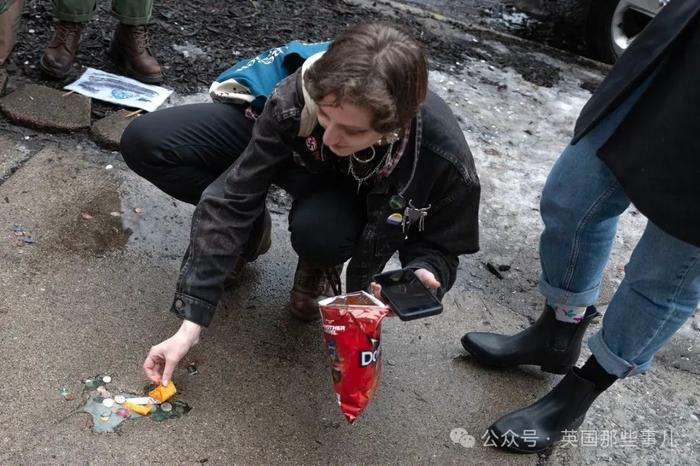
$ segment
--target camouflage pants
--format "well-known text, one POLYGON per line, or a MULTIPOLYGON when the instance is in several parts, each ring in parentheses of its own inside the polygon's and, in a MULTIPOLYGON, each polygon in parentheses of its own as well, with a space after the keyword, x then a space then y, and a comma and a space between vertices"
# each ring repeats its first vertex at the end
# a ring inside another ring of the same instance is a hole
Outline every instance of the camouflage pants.
MULTIPOLYGON (((112 0, 111 7, 111 14, 122 23, 132 25, 146 24, 150 18, 153 4, 153 0, 112 0)), ((54 14, 57 19, 62 21, 81 22, 88 22, 94 14, 96 9, 96 0, 52 0, 54 5, 54 14)))

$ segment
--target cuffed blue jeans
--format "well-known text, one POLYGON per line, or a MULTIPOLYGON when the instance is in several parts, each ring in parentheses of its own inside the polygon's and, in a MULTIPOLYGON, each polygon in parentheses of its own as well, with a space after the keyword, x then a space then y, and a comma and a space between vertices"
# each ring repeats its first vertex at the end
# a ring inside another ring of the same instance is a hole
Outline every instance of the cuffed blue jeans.
MULTIPOLYGON (((580 307, 592 305, 597 301, 602 273, 610 254, 619 218, 631 202, 613 174, 597 156, 597 151, 608 139, 653 80, 652 75, 611 114, 574 145, 569 145, 560 156, 549 175, 541 198, 541 213, 545 227, 540 240, 540 256, 542 271, 539 287, 548 303, 580 307)), ((700 248, 672 237, 649 221, 625 268, 625 277, 615 293, 605 313, 601 329, 587 341, 593 355, 607 372, 620 378, 644 372, 650 367, 654 355, 694 312, 700 301, 700 248)))

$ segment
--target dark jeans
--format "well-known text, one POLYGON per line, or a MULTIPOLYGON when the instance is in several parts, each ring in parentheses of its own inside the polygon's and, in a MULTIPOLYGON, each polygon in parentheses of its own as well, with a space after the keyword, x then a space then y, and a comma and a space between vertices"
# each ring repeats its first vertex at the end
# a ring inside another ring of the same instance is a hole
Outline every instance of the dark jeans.
MULTIPOLYGON (((247 146, 250 139, 254 121, 245 116, 241 107, 218 103, 188 105, 165 109, 139 117, 128 126, 121 139, 121 151, 125 161, 132 170, 166 193, 184 202, 197 204, 205 189, 223 193, 225 172, 247 146)), ((366 210, 363 199, 357 196, 355 183, 345 175, 314 174, 290 161, 289 167, 274 182, 292 195, 293 201, 289 219, 292 247, 303 260, 320 267, 328 267, 343 263, 351 257, 356 242, 366 222, 366 210)), ((253 233, 251 241, 258 240, 253 233)))

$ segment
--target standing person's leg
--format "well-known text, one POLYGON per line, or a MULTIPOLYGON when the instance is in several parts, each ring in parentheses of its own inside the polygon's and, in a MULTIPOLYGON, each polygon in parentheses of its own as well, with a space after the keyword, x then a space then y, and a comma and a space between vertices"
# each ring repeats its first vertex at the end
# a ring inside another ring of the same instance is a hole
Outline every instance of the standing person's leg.
POLYGON ((125 74, 146 83, 162 83, 162 76, 161 67, 151 52, 147 24, 151 16, 153 4, 153 0, 113 0, 111 13, 119 22, 110 47, 110 55, 125 74))
POLYGON ((594 357, 606 372, 619 378, 646 372, 650 367, 655 354, 695 311, 700 301, 700 248, 669 235, 649 221, 644 233, 625 268, 625 276, 606 311, 601 329, 590 339, 588 343, 594 357))
POLYGON ((96 10, 96 0, 52 0, 54 7, 54 16, 57 20, 61 21, 81 23, 87 23, 92 17, 96 10))
POLYGON ((535 452, 544 450, 563 437, 565 432, 577 429, 582 423, 588 410, 597 397, 618 379, 644 372, 649 368, 655 354, 694 312, 700 302, 700 248, 676 239, 649 222, 627 265, 625 278, 616 292, 605 314, 602 329, 589 340, 592 355, 581 369, 575 367, 545 396, 533 404, 503 417, 491 426, 490 433, 497 445, 516 451, 535 452))
MULTIPOLYGON (((0 0, 0 70, 9 56, 15 44, 17 32, 20 22, 23 6, 23 0, 0 0)), ((0 82, 0 96, 2 93, 4 83, 0 82)))
POLYGON ((119 22, 128 25, 144 25, 148 23, 152 14, 153 4, 153 0, 112 0, 111 13, 119 22))
POLYGON ((593 306, 598 296, 602 272, 608 259, 615 235, 619 215, 631 204, 616 178, 596 154, 599 149, 615 130, 653 79, 653 74, 616 109, 576 144, 568 146, 552 168, 543 191, 540 209, 545 228, 540 241, 541 275, 539 289, 546 299, 544 311, 535 323, 524 331, 512 336, 481 332, 469 332, 462 337, 462 344, 475 360, 490 366, 505 367, 527 364, 539 365, 544 371, 565 374, 577 361, 586 328, 598 314, 593 306))
POLYGON ((70 73, 79 47, 81 31, 85 23, 91 19, 96 9, 96 0, 53 0, 55 18, 58 20, 54 33, 45 50, 40 60, 40 68, 45 74, 58 79, 64 79, 70 73))

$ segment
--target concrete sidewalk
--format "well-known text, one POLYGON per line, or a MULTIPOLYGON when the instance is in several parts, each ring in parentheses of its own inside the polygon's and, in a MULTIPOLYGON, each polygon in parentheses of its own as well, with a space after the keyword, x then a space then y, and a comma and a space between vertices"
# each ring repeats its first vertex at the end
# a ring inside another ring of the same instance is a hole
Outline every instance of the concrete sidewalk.
MULTIPOLYGON (((446 34, 461 34, 465 44, 483 50, 484 59, 458 63, 448 72, 431 74, 431 85, 447 99, 459 119, 474 153, 483 187, 481 219, 482 252, 462 259, 457 284, 445 298, 442 316, 406 324, 393 318, 385 321, 383 336, 384 374, 377 396, 353 426, 346 425, 333 395, 319 324, 301 324, 289 318, 285 307, 296 261, 289 244, 284 196, 269 199, 274 225, 272 250, 246 269, 242 281, 227 293, 208 332, 174 374, 181 398, 194 408, 185 418, 158 423, 145 419, 125 423, 118 434, 93 434, 88 415, 77 412, 81 400, 63 401, 58 389, 80 390, 81 381, 100 373, 111 375, 116 388, 138 392, 146 381, 140 366, 150 346, 173 334, 180 322, 168 313, 181 256, 187 244, 192 207, 173 201, 131 173, 117 154, 96 148, 86 132, 69 136, 45 135, 0 121, 0 286, 0 375, 0 464, 516 464, 696 464, 700 440, 700 366, 697 355, 700 333, 691 321, 662 352, 650 374, 617 383, 594 404, 577 438, 541 456, 510 455, 483 445, 482 435, 495 418, 537 400, 560 379, 532 368, 498 371, 481 368, 465 356, 458 339, 469 329, 516 333, 539 314, 537 239, 541 229, 537 203, 546 174, 570 135, 576 115, 591 93, 585 89, 602 78, 598 70, 551 57, 546 53, 429 22, 425 27, 444 27, 446 34), (503 57, 514 55, 539 63, 555 82, 548 87, 535 84, 516 67, 504 65, 503 57), (471 449, 451 441, 450 432, 460 427, 476 439, 471 449), (511 265, 501 281, 486 270, 486 263, 511 265), (185 365, 196 361, 200 373, 189 375, 185 365), (21 242, 30 234, 34 243, 21 242)), ((646 221, 633 208, 623 215, 615 248, 604 277, 603 310, 622 274, 622 268, 646 221)))

